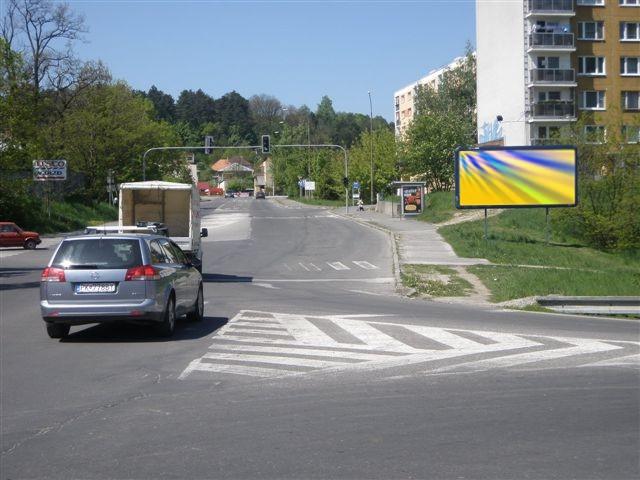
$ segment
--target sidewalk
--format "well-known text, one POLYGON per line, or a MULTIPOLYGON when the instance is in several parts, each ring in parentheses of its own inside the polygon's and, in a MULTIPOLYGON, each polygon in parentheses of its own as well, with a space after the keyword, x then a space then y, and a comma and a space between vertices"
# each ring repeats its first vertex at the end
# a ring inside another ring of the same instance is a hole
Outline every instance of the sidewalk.
POLYGON ((400 264, 420 264, 454 266, 464 266, 491 263, 487 260, 478 258, 464 258, 457 256, 451 247, 437 231, 438 226, 430 223, 414 220, 410 218, 393 218, 383 214, 372 211, 357 212, 352 209, 346 215, 343 208, 341 212, 337 209, 336 213, 357 221, 365 222, 379 226, 393 233, 398 246, 400 264))

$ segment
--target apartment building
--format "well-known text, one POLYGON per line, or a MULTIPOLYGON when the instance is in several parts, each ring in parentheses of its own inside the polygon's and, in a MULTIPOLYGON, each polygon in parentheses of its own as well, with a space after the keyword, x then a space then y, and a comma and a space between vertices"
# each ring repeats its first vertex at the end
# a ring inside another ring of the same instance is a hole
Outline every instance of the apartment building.
POLYGON ((490 2, 476 0, 477 38, 478 144, 541 145, 552 143, 563 127, 581 118, 586 138, 594 142, 602 141, 607 134, 605 126, 621 116, 622 120, 621 131, 623 142, 638 143, 640 133, 640 0, 533 0, 490 2))
POLYGON ((416 88, 419 86, 429 86, 436 89, 444 72, 456 67, 465 60, 465 57, 456 57, 452 62, 445 66, 431 71, 427 75, 412 83, 400 89, 394 93, 394 110, 395 130, 396 136, 403 136, 408 128, 414 117, 416 112, 415 101, 416 88))

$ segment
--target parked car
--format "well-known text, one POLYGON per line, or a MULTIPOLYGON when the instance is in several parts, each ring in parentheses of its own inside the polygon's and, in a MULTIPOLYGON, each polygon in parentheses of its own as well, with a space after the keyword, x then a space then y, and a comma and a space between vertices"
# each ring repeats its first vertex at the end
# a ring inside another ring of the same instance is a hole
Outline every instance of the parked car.
POLYGON ((168 337, 174 333, 176 317, 186 314, 188 319, 195 321, 202 320, 204 312, 202 277, 192 262, 174 242, 164 236, 140 234, 123 234, 103 235, 68 236, 59 245, 41 276, 40 298, 41 312, 48 334, 52 338, 63 338, 67 336, 72 325, 127 321, 155 326, 158 333, 168 337))
POLYGON ((225 191, 224 198, 234 198, 235 196, 235 192, 231 190, 225 191))
POLYGON ((265 193, 262 191, 258 191, 257 193, 256 191, 255 198, 258 199, 265 199, 265 193))
POLYGON ((37 245, 41 243, 40 235, 36 232, 28 231, 23 230, 13 222, 0 222, 0 247, 22 247, 26 249, 35 249, 37 245))

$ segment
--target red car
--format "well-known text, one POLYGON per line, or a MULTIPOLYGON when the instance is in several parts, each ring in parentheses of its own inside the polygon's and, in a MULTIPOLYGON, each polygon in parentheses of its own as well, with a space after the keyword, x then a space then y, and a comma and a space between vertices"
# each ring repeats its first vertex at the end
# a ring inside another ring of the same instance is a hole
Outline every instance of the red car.
POLYGON ((14 223, 12 222, 0 222, 0 247, 22 247, 26 249, 35 249, 37 245, 41 243, 41 240, 38 233, 23 230, 14 223))

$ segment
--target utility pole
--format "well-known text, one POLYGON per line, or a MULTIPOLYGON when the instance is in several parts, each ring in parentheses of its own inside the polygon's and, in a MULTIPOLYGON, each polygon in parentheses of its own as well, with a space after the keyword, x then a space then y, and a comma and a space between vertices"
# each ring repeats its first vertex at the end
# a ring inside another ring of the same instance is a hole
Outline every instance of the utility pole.
POLYGON ((373 179, 374 178, 373 171, 374 166, 373 159, 373 123, 372 108, 372 104, 371 91, 368 91, 369 100, 370 106, 370 160, 371 164, 370 197, 370 204, 373 205, 374 194, 373 179))

